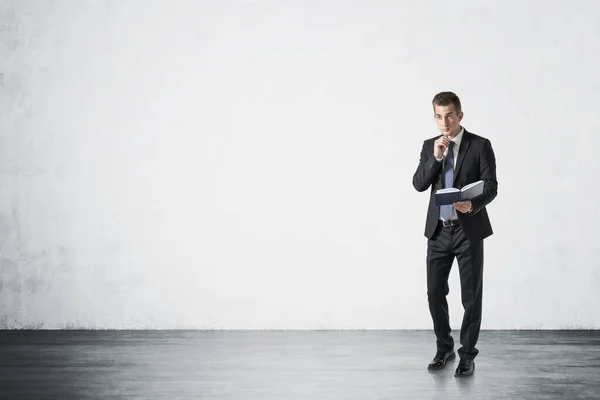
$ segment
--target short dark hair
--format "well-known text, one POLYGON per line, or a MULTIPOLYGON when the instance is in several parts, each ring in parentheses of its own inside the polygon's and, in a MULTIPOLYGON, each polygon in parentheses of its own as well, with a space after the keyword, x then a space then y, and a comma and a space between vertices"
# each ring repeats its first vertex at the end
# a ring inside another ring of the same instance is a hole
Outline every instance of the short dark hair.
POLYGON ((435 95, 433 99, 432 104, 435 111, 435 106, 447 106, 452 104, 457 114, 461 113, 461 103, 459 97, 455 93, 447 91, 448 92, 441 92, 435 95))

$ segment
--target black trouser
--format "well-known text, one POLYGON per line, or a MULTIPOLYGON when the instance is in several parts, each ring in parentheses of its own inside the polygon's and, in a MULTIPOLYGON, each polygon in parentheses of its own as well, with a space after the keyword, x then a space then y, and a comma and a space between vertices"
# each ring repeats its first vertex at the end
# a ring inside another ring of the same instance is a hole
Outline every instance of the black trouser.
POLYGON ((458 263, 461 286, 461 295, 464 312, 460 335, 460 342, 462 346, 458 351, 459 355, 462 359, 474 359, 479 351, 475 348, 479 335, 481 322, 483 278, 483 240, 472 241, 468 239, 459 225, 451 227, 443 227, 440 221, 433 237, 428 240, 427 261, 427 292, 430 312, 432 317, 436 338, 437 350, 447 352, 453 350, 454 346, 449 320, 448 305, 446 297, 449 292, 448 278, 455 256, 458 263))

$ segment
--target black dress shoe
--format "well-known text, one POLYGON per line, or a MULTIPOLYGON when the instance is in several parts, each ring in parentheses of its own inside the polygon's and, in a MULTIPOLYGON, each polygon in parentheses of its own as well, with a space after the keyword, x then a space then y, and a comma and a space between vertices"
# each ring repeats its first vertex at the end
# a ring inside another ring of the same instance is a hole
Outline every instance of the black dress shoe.
POLYGON ((428 366, 429 371, 430 370, 439 370, 444 368, 447 362, 452 360, 455 359, 455 352, 453 351, 445 353, 446 352, 438 351, 432 361, 428 366))
POLYGON ((463 377, 468 376, 473 374, 475 368, 475 364, 473 360, 471 359, 461 359, 459 363, 455 372, 455 377, 463 377))

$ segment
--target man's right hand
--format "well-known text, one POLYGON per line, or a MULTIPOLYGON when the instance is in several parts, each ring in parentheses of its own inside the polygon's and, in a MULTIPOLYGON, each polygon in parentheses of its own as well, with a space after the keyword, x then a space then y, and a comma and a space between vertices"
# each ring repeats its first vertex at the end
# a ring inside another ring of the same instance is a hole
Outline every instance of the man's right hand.
POLYGON ((450 141, 449 140, 446 136, 442 135, 441 137, 437 139, 434 143, 434 157, 438 159, 442 158, 443 155, 445 151, 449 146, 450 141))

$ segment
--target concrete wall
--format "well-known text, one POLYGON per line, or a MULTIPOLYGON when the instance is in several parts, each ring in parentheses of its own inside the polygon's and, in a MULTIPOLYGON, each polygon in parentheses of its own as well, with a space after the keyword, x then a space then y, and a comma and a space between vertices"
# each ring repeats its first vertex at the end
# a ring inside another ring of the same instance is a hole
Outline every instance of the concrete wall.
MULTIPOLYGON (((497 155, 499 196, 488 208, 495 234, 485 242, 484 305, 483 328, 600 328, 600 246, 596 237, 600 224, 600 126, 596 104, 600 87, 600 5, 592 1, 340 1, 66 1, 4 1, 0 1, 0 328, 431 329, 426 297, 424 219, 429 194, 414 191, 411 182, 423 140, 437 134, 430 103, 434 94, 445 89, 457 92, 463 101, 465 127, 490 139, 497 155)), ((450 310, 454 329, 459 329, 462 312, 456 264, 450 282, 450 310)))

